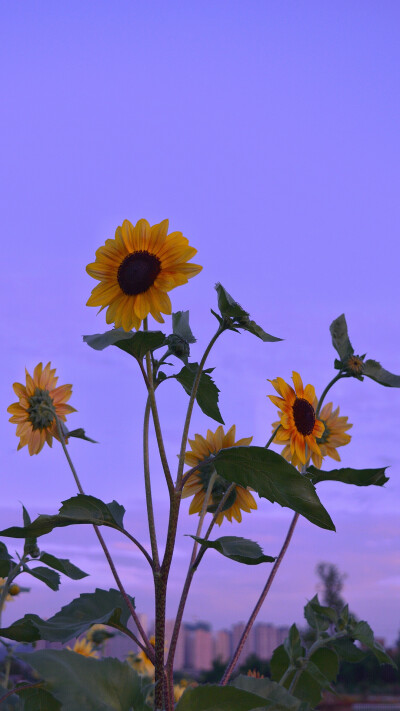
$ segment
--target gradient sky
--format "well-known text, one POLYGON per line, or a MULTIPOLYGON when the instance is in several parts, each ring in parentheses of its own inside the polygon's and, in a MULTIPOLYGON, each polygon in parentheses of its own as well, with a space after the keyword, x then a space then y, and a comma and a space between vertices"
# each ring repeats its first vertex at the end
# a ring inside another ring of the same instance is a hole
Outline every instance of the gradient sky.
MULTIPOLYGON (((114 348, 98 354, 83 344, 81 335, 106 331, 105 316, 84 305, 95 283, 84 271, 97 249, 124 219, 146 218, 152 224, 168 217, 172 230, 181 230, 199 251, 194 261, 204 265, 201 274, 171 294, 174 310, 189 308, 197 341, 191 352, 197 361, 216 326, 209 309, 216 306, 215 282, 219 280, 267 331, 286 340, 266 345, 248 334, 224 334, 208 359, 221 394, 221 411, 227 426, 236 423, 238 437, 254 435, 253 444, 264 444, 277 411, 265 396, 273 391, 266 378, 289 378, 295 369, 320 393, 334 373, 329 323, 344 311, 355 350, 376 359, 392 372, 400 373, 399 345, 400 109, 400 5, 396 0, 266 1, 171 2, 33 1, 0 4, 1 139, 2 264, 1 295, 3 344, 1 350, 2 468, 1 527, 20 523, 20 501, 34 514, 57 512, 60 501, 77 493, 59 445, 32 457, 16 448, 15 427, 7 422, 6 406, 15 400, 11 386, 38 362, 51 360, 63 382, 74 383, 72 403, 79 412, 69 417, 70 428, 82 426, 99 444, 71 441, 70 451, 87 493, 126 505, 126 526, 143 541, 148 542, 141 468, 141 424, 146 392, 134 360, 114 348)), ((400 460, 399 455, 400 391, 353 380, 339 383, 332 392, 334 404, 354 423, 351 445, 341 450, 343 466, 390 467, 387 487, 360 489, 325 483, 317 491, 336 524, 337 534, 321 530, 302 519, 259 619, 280 624, 302 622, 302 606, 316 591, 315 565, 322 560, 336 563, 347 576, 345 594, 353 610, 391 643, 400 629, 400 460)), ((270 570, 266 565, 248 570, 210 551, 196 575, 185 619, 209 619, 217 629, 247 618, 270 570)), ((42 540, 42 548, 78 564, 91 575, 82 582, 65 581, 58 595, 30 581, 32 594, 9 605, 3 619, 7 623, 29 611, 48 616, 81 592, 113 585, 91 528, 84 527, 55 532, 42 540)), ((258 541, 269 555, 278 555, 292 512, 260 499, 258 512, 244 516, 243 524, 224 524, 220 534, 243 535, 258 541)), ((152 616, 150 574, 132 545, 108 530, 105 534, 130 593, 136 597, 137 607, 152 616)), ((158 393, 168 455, 175 461, 187 397, 171 380, 158 393)), ((194 532, 197 522, 184 502, 170 587, 169 616, 174 616, 191 546, 183 534, 194 532)), ((156 453, 151 465, 160 539, 167 521, 167 496, 156 453)), ((190 435, 217 426, 196 409, 190 435)))

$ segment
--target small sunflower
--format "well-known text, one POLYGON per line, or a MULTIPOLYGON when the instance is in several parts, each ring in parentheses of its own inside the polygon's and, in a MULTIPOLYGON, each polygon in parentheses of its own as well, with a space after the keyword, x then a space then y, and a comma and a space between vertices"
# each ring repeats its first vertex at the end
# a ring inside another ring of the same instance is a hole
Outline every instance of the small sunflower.
POLYGON ((84 637, 83 638, 76 640, 75 644, 74 644, 73 648, 67 646, 67 649, 74 652, 86 657, 93 657, 97 658, 98 656, 97 652, 93 648, 92 643, 84 637))
POLYGON ((141 321, 150 313, 157 322, 164 323, 161 313, 171 314, 171 303, 167 292, 184 283, 201 271, 201 266, 187 263, 197 252, 180 232, 168 233, 168 219, 152 226, 144 219, 140 219, 134 227, 127 219, 116 230, 114 239, 107 239, 104 245, 97 250, 95 262, 88 265, 86 269, 88 274, 101 282, 92 291, 87 306, 101 306, 100 311, 107 307, 106 322, 122 328, 126 331, 140 328, 141 321))
POLYGON ((46 442, 51 448, 53 436, 59 440, 56 420, 56 416, 62 421, 66 422, 66 415, 77 410, 66 403, 72 394, 72 385, 68 384, 56 387, 58 379, 55 375, 56 370, 51 368, 50 361, 45 367, 40 363, 34 368, 33 379, 26 369, 26 386, 19 383, 13 383, 13 390, 19 398, 19 402, 11 404, 8 408, 8 412, 12 414, 10 422, 17 424, 16 434, 20 439, 17 450, 28 444, 29 455, 38 454, 46 442))
MULTIPOLYGON (((348 444, 351 440, 351 436, 345 433, 349 429, 354 425, 348 423, 348 417, 343 416, 339 416, 339 406, 332 413, 333 403, 328 403, 321 410, 319 417, 325 428, 322 437, 317 438, 317 443, 320 449, 321 454, 312 451, 311 455, 313 463, 317 468, 321 469, 323 457, 329 456, 337 461, 341 460, 336 448, 348 444)), ((296 454, 291 454, 290 446, 286 445, 282 451, 282 456, 289 461, 301 471, 302 465, 296 454)), ((281 423, 275 422, 272 426, 273 430, 281 423)), ((317 404, 317 399, 314 400, 314 407, 316 410, 317 404)))
POLYGON ((324 425, 321 421, 316 419, 316 414, 314 405, 315 399, 315 387, 309 384, 304 388, 300 375, 293 370, 292 377, 295 390, 280 377, 270 381, 280 397, 269 395, 269 399, 280 409, 279 415, 280 419, 277 424, 281 425, 275 437, 274 441, 279 444, 285 444, 289 446, 291 455, 295 454, 301 464, 306 464, 306 445, 310 452, 321 455, 321 451, 316 439, 323 437, 324 425))
MULTIPOLYGON (((155 675, 155 669, 153 664, 145 652, 142 650, 137 654, 130 653, 127 658, 127 660, 131 667, 139 674, 153 679, 155 675)), ((154 648, 155 644, 155 636, 151 636, 149 640, 150 643, 154 648)))
MULTIPOLYGON (((222 425, 218 427, 214 434, 208 429, 206 438, 196 433, 194 440, 188 440, 191 446, 191 451, 186 452, 184 461, 192 467, 222 449, 235 446, 249 446, 253 437, 243 438, 235 442, 236 427, 234 424, 225 435, 222 425)), ((220 526, 225 516, 231 522, 234 517, 239 523, 242 519, 241 510, 249 512, 253 509, 257 509, 257 505, 250 491, 237 484, 226 501, 224 509, 217 517, 216 522, 220 526)), ((182 493, 183 498, 194 495, 189 510, 189 514, 200 513, 202 509, 210 478, 215 469, 211 466, 206 469, 192 474, 184 485, 182 493)), ((213 486, 211 499, 207 510, 213 514, 231 483, 222 477, 218 475, 213 486)))
MULTIPOLYGON (((12 601, 15 596, 19 594, 20 590, 20 587, 16 584, 12 584, 9 589, 4 601, 3 604, 4 606, 6 601, 7 602, 12 601)), ((0 596, 2 592, 4 587, 4 586, 6 582, 6 578, 0 577, 0 596)))

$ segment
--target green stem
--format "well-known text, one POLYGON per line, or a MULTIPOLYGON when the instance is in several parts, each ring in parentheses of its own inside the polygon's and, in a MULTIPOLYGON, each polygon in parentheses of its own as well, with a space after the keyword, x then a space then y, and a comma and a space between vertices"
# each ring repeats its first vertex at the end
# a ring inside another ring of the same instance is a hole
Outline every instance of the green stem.
POLYGON ((203 368, 207 358, 215 342, 224 329, 220 326, 217 331, 210 341, 203 355, 198 368, 192 388, 186 415, 182 437, 179 460, 177 479, 177 488, 180 487, 183 473, 185 453, 192 412, 203 368))
MULTIPOLYGON (((174 493, 174 486, 167 459, 163 439, 156 401, 153 376, 150 353, 146 352, 146 363, 147 371, 146 384, 148 388, 148 392, 155 430, 159 452, 170 496, 171 498, 174 493)), ((143 322, 144 331, 148 331, 147 316, 143 322)))
POLYGON ((269 448, 269 447, 273 441, 277 433, 281 426, 281 424, 280 423, 274 431, 270 438, 267 442, 265 446, 265 448, 269 448))
MULTIPOLYGON (((326 639, 327 638, 316 640, 313 644, 308 650, 303 662, 302 668, 298 669, 293 677, 288 689, 289 693, 293 694, 302 673, 306 670, 307 664, 313 654, 320 648, 325 646, 329 643, 341 638, 348 636, 348 633, 345 631, 341 631, 326 639)), ((288 669, 278 684, 282 685, 285 679, 288 675, 288 669)))
MULTIPOLYGON (((151 661, 154 656, 154 651, 144 630, 133 606, 126 592, 120 579, 112 558, 106 545, 102 535, 97 525, 92 525, 105 555, 114 578, 117 585, 143 640, 144 645, 136 638, 136 642, 140 647, 149 657, 151 661)), ((73 475, 79 492, 84 494, 80 481, 67 449, 59 418, 55 416, 59 436, 62 447, 73 475)))
MULTIPOLYGON (((204 499, 202 507, 200 514, 196 535, 198 537, 200 537, 203 524, 204 520, 212 494, 212 490, 218 473, 214 471, 210 478, 204 499)), ((198 543, 196 540, 194 543, 190 562, 190 566, 192 566, 196 558, 198 543)))
POLYGON ((328 392, 333 385, 340 379, 347 376, 341 371, 328 383, 328 384, 324 390, 318 402, 317 408, 316 411, 316 418, 318 418, 323 402, 328 392))
POLYGON ((145 411, 143 431, 143 449, 144 475, 148 521, 149 532, 152 552, 152 556, 154 563, 154 569, 158 570, 160 566, 158 550, 152 498, 149 458, 149 429, 150 407, 150 400, 148 396, 145 411))

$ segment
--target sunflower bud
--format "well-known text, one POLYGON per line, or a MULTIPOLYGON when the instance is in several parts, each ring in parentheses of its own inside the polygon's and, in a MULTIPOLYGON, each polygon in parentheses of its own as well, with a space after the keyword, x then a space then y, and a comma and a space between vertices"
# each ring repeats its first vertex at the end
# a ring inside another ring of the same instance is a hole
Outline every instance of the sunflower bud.
POLYGON ((190 354, 190 347, 188 341, 182 337, 176 334, 172 334, 167 337, 167 341, 170 354, 171 354, 179 358, 187 358, 190 354))
POLYGON ((9 589, 9 594, 12 596, 17 596, 20 592, 20 586, 17 584, 12 584, 9 589))

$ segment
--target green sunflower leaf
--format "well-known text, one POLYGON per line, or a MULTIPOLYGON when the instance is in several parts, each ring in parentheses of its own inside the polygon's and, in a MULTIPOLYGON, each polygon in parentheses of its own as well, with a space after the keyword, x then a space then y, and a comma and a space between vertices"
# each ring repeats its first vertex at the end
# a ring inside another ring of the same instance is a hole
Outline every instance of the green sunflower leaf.
POLYGON ((218 296, 218 306, 224 321, 225 327, 232 330, 243 329, 253 334, 265 342, 275 342, 283 340, 267 333, 249 317, 249 313, 244 310, 223 287, 219 282, 215 286, 218 296))
POLYGON ((60 582, 60 576, 55 571, 43 566, 38 566, 34 568, 30 568, 24 564, 23 569, 24 572, 29 574, 35 578, 46 584, 49 588, 55 591, 59 590, 60 582))
POLYGON ((290 661, 289 656, 283 644, 280 644, 274 651, 270 662, 271 676, 274 681, 279 682, 283 676, 286 672, 290 665, 290 661))
POLYGON ((83 571, 76 566, 71 563, 68 559, 59 559, 52 555, 45 552, 42 552, 39 559, 41 563, 42 562, 46 565, 62 573, 70 578, 74 580, 78 580, 88 576, 88 574, 83 571))
MULTIPOLYGON (((203 413, 220 423, 225 424, 218 407, 219 390, 212 379, 209 374, 214 369, 210 368, 203 371, 201 375, 196 397, 196 400, 203 413)), ((198 367, 198 363, 191 363, 182 368, 180 372, 170 377, 174 378, 181 384, 188 395, 190 396, 198 367)))
POLYGON ((156 350, 166 344, 166 335, 160 331, 147 331, 127 332, 122 328, 116 328, 101 334, 96 334, 83 336, 83 341, 96 350, 102 350, 111 345, 117 346, 137 359, 142 360, 147 352, 156 350))
POLYGON ((375 640, 373 632, 369 624, 365 621, 354 622, 354 623, 351 627, 350 634, 353 639, 360 641, 363 645, 371 650, 380 664, 388 664, 395 668, 398 668, 394 661, 386 652, 383 646, 375 640))
POLYGON ((78 438, 94 443, 99 443, 95 440, 90 438, 85 434, 85 430, 82 428, 78 428, 76 429, 71 431, 65 430, 63 433, 65 438, 66 437, 73 437, 78 438))
POLYGON ((354 354, 354 350, 349 339, 346 319, 344 314, 342 314, 331 323, 330 328, 333 346, 340 356, 341 361, 346 362, 350 356, 354 354))
POLYGON ((387 387, 400 387, 400 376, 393 374, 386 370, 375 360, 369 359, 363 363, 362 374, 387 387))
POLYGON ((61 705, 50 692, 43 688, 30 688, 26 689, 26 684, 24 684, 20 687, 16 686, 15 692, 23 702, 23 711, 61 711, 61 705))
POLYGON ((188 688, 179 701, 175 711, 255 711, 253 710, 262 711, 267 708, 271 704, 266 704, 264 700, 260 695, 241 689, 230 686, 223 686, 207 684, 192 688, 188 688))
MULTIPOLYGON (((41 639, 53 642, 57 641, 63 643, 86 632, 91 625, 99 623, 111 626, 123 632, 127 629, 127 625, 130 615, 128 608, 120 592, 114 589, 106 591, 97 588, 94 593, 84 593, 64 607, 52 617, 46 620, 41 619, 38 615, 29 613, 6 628, 0 629, 0 636, 20 642, 33 642, 41 639)), ((131 603, 135 606, 134 599, 130 597, 131 603)))
POLYGON ((353 663, 357 663, 365 658, 366 652, 363 651, 353 643, 351 639, 342 638, 344 639, 338 639, 331 643, 330 643, 335 650, 339 656, 341 660, 347 661, 353 663))
POLYGON ((273 707, 274 711, 297 711, 300 705, 300 701, 292 695, 282 686, 268 678, 256 678, 243 675, 240 675, 233 680, 231 685, 236 688, 244 690, 258 695, 269 702, 273 707))
POLYGON ((196 342, 196 339, 193 334, 190 327, 189 322, 189 310, 185 311, 179 311, 172 314, 172 319, 173 333, 178 336, 185 340, 187 343, 191 344, 196 342))
MULTIPOLYGON (((212 462, 219 475, 231 482, 254 489, 260 496, 297 512, 319 527, 335 531, 334 525, 328 513, 321 503, 316 493, 315 488, 308 478, 303 476, 288 462, 280 455, 275 452, 264 447, 250 446, 239 446, 220 450, 213 458, 212 462)), ((199 469, 203 468, 200 462, 199 469)))
POLYGON ((374 469, 362 469, 344 468, 327 471, 320 470, 313 466, 309 466, 306 473, 310 475, 313 485, 323 481, 335 481, 347 484, 351 484, 359 486, 367 486, 371 485, 382 486, 390 479, 384 475, 387 467, 383 467, 374 469))
POLYGON ((22 659, 33 667, 40 676, 45 679, 47 687, 53 696, 61 703, 61 707, 67 709, 83 709, 89 711, 148 711, 146 704, 146 697, 149 691, 149 685, 126 663, 114 658, 97 659, 84 656, 68 650, 42 650, 28 654, 26 653, 20 655, 22 659))
POLYGON ((40 515, 30 525, 23 527, 10 527, 0 532, 2 536, 17 538, 38 537, 47 534, 55 528, 78 524, 82 524, 105 525, 123 531, 123 523, 122 521, 125 510, 123 506, 114 501, 108 504, 92 496, 80 494, 63 502, 58 514, 56 515, 40 515))
MULTIPOLYGON (((24 547, 24 554, 32 557, 33 558, 37 558, 40 552, 37 543, 37 537, 26 537, 24 547)), ((23 519, 24 527, 28 527, 31 523, 31 519, 29 514, 26 508, 22 504, 23 512, 23 519)))
POLYGON ((201 544, 206 548, 211 548, 216 550, 224 556, 232 560, 249 565, 257 565, 264 562, 273 562, 277 559, 270 556, 264 555, 262 550, 258 543, 252 541, 244 538, 232 536, 227 536, 221 537, 213 541, 207 540, 191 534, 192 538, 201 544))
POLYGON ((11 568, 15 564, 12 558, 9 554, 6 545, 2 542, 0 542, 0 577, 7 578, 11 568))

